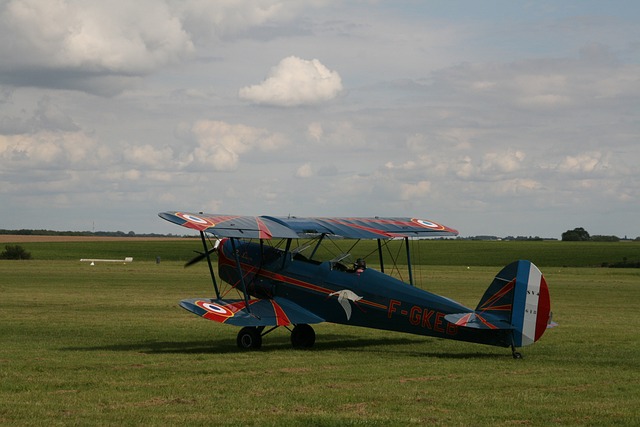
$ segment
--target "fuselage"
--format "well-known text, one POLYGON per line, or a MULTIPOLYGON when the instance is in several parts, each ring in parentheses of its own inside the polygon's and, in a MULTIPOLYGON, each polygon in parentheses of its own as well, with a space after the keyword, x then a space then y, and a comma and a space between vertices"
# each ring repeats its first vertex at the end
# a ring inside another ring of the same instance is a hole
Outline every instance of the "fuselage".
POLYGON ((481 343, 506 347, 511 344, 509 334, 503 330, 490 330, 459 327, 445 319, 446 314, 469 313, 474 311, 448 298, 425 291, 371 268, 360 270, 349 268, 339 263, 310 260, 301 255, 257 243, 225 240, 219 247, 219 274, 222 280, 239 289, 245 286, 248 294, 257 298, 284 297, 329 322, 481 343), (233 243, 237 252, 237 258, 233 253, 233 243))

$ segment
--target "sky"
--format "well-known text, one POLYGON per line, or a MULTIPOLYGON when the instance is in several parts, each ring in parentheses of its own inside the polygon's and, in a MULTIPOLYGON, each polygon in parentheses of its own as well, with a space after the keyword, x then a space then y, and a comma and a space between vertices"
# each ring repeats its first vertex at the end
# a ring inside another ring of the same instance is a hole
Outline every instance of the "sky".
POLYGON ((157 217, 160 211, 287 216, 398 216, 430 219, 459 230, 461 236, 482 235, 560 237, 563 232, 581 226, 593 235, 640 236, 640 2, 634 0, 478 1, 199 0, 0 0, 0 228, 181 234, 187 231, 157 217))

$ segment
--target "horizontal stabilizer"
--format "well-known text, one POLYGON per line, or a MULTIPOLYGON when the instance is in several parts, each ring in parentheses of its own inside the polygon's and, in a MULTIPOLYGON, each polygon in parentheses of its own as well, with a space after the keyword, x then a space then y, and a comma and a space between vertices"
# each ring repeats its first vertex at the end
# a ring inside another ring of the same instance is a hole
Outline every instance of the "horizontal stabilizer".
POLYGON ((273 299, 253 299, 248 301, 249 308, 244 300, 232 299, 190 299, 181 301, 181 307, 206 319, 237 326, 287 326, 291 324, 310 324, 323 322, 323 319, 287 299, 277 297, 273 299))
POLYGON ((509 322, 492 315, 483 313, 483 314, 472 312, 468 313, 449 314, 445 316, 445 320, 457 326, 478 329, 489 329, 496 330, 501 329, 508 330, 513 329, 509 322))

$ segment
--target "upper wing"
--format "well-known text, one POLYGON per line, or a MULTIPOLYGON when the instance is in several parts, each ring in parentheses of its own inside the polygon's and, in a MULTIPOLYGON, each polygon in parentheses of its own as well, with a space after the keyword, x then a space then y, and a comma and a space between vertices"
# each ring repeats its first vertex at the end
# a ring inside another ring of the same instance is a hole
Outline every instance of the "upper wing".
POLYGON ((315 217, 305 218, 260 216, 256 217, 208 214, 197 214, 182 212, 163 212, 158 215, 166 220, 188 228, 211 233, 219 237, 248 238, 259 238, 263 239, 278 238, 290 238, 307 237, 311 235, 325 234, 356 239, 385 239, 399 237, 455 236, 459 233, 453 229, 429 220, 397 217, 385 218, 376 217, 366 218, 352 217, 338 218, 325 218, 315 217))
POLYGON ((456 236, 458 232, 453 229, 429 220, 400 217, 371 217, 365 218, 361 217, 291 218, 279 218, 267 217, 285 224, 297 233, 299 237, 303 237, 315 234, 327 234, 356 239, 384 239, 402 237, 456 236))
POLYGON ((158 214, 161 218, 185 227, 201 231, 206 231, 219 237, 242 238, 248 239, 255 238, 265 239, 278 238, 298 238, 297 233, 285 225, 269 219, 265 217, 241 216, 234 215, 198 214, 182 212, 163 212, 158 214))

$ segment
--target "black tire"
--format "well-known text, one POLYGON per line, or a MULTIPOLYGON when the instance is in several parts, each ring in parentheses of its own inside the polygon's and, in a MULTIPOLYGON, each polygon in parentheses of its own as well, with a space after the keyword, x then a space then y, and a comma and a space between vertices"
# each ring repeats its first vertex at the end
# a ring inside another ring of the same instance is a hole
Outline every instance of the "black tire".
POLYGON ((315 332, 311 326, 307 324, 300 324, 295 326, 291 334, 291 343, 294 348, 310 348, 314 346, 315 340, 315 332))
POLYGON ((237 336, 237 344, 239 348, 246 350, 257 350, 261 348, 262 342, 262 337, 260 333, 257 328, 253 327, 243 327, 239 332, 237 336))

